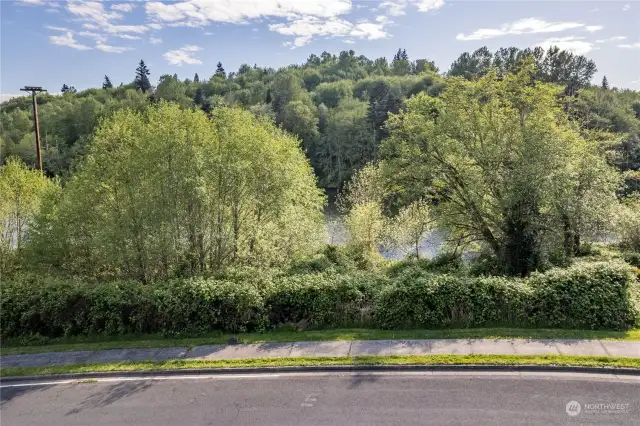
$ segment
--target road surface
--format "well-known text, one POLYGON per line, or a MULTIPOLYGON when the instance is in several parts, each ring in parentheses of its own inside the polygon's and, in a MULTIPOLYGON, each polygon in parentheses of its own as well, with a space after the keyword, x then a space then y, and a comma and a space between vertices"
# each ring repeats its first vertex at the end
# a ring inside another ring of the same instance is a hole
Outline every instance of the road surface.
POLYGON ((2 383, 1 426, 22 425, 151 425, 267 425, 271 426, 336 425, 523 425, 590 424, 638 425, 640 417, 640 377, 634 377, 557 373, 480 373, 417 372, 413 373, 357 373, 246 375, 203 377, 159 377, 155 379, 109 379, 105 381, 21 386, 11 383, 2 383))

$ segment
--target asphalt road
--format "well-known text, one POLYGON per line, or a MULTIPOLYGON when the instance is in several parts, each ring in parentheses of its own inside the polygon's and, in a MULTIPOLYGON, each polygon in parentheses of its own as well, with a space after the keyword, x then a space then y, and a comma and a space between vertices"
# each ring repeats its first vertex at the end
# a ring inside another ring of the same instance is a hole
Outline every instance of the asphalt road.
POLYGON ((404 425, 553 425, 557 424, 636 425, 640 423, 640 378, 593 375, 522 373, 497 374, 493 373, 419 373, 412 374, 370 373, 344 374, 308 375, 236 376, 93 382, 7 387, 10 383, 2 383, 0 417, 1 426, 22 425, 217 425, 404 425), (573 416, 567 415, 567 405, 571 400, 580 403, 581 412, 573 416), (607 407, 592 405, 603 403, 619 404, 607 407))

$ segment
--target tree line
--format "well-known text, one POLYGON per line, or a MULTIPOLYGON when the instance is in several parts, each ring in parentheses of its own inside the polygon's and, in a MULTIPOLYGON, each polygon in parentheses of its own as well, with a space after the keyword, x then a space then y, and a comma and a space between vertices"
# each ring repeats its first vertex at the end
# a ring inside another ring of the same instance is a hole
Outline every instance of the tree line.
MULTIPOLYGON (((132 82, 115 87, 107 75, 101 88, 78 92, 70 85, 63 85, 63 96, 40 95, 38 99, 45 168, 49 175, 68 177, 75 161, 83 154, 93 132, 100 120, 123 108, 141 111, 147 104, 163 100, 177 103, 184 108, 199 108, 209 114, 218 106, 241 106, 257 116, 265 116, 299 138, 322 187, 341 188, 348 179, 368 162, 379 157, 380 142, 389 135, 386 123, 388 116, 405 110, 407 99, 422 91, 437 97, 447 85, 450 77, 459 76, 469 80, 480 78, 492 69, 500 76, 516 70, 524 58, 532 58, 536 65, 535 80, 562 86, 566 110, 586 128, 611 131, 626 135, 614 150, 618 156, 617 164, 622 170, 633 171, 640 167, 640 132, 638 122, 640 96, 634 91, 609 89, 606 81, 601 85, 589 85, 597 66, 585 57, 555 48, 518 49, 511 47, 492 52, 484 47, 472 53, 463 53, 443 75, 434 63, 426 59, 411 60, 405 49, 399 49, 389 63, 385 57, 372 60, 351 50, 335 55, 326 52, 310 55, 305 63, 292 65, 277 70, 244 64, 235 72, 227 73, 220 62, 209 79, 203 79, 196 74, 193 78, 181 79, 176 75, 161 75, 155 87, 151 84, 149 67, 142 61, 137 65, 132 82)), ((3 128, 2 159, 16 154, 31 165, 34 160, 30 105, 27 98, 16 98, 4 104, 0 119, 3 128)))
MULTIPOLYGON (((595 72, 595 66, 583 58, 553 49, 526 51, 498 51, 482 73, 475 61, 457 60, 448 74, 456 74, 468 62, 472 74, 442 76, 431 62, 409 61, 405 50, 399 50, 391 64, 355 56, 353 51, 310 57, 306 64, 274 71, 245 65, 236 73, 226 74, 221 63, 207 82, 162 75, 156 88, 146 88, 150 71, 141 61, 133 85, 41 97, 45 161, 49 178, 29 169, 19 158, 7 160, 0 175, 3 269, 12 264, 74 276, 132 278, 145 282, 166 278, 212 274, 231 265, 282 266, 316 252, 323 243, 322 209, 326 200, 318 187, 341 188, 338 204, 345 214, 352 247, 367 259, 386 241, 413 246, 418 257, 418 244, 434 226, 443 232, 453 257, 470 248, 480 253, 488 272, 522 276, 555 265, 567 265, 597 240, 616 234, 624 246, 639 251, 640 217, 637 212, 639 93, 591 85, 580 77, 595 72)), ((25 148, 30 121, 18 98, 3 113, 3 147, 25 148)), ((475 52, 460 58, 489 58, 475 52)), ((27 149, 2 155, 32 152, 27 149)))

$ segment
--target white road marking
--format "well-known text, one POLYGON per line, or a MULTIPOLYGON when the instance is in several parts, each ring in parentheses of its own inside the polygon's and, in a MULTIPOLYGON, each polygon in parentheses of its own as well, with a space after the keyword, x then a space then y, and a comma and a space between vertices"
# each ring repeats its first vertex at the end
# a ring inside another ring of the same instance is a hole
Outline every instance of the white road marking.
POLYGON ((180 380, 193 380, 216 379, 229 379, 260 378, 269 378, 280 377, 280 374, 255 374, 253 375, 218 375, 196 376, 154 376, 146 377, 142 376, 136 377, 95 378, 83 379, 75 379, 46 382, 27 383, 23 383, 0 385, 0 388, 25 387, 53 385, 72 384, 106 383, 111 382, 136 381, 180 380), (90 379, 90 383, 86 381, 90 379))

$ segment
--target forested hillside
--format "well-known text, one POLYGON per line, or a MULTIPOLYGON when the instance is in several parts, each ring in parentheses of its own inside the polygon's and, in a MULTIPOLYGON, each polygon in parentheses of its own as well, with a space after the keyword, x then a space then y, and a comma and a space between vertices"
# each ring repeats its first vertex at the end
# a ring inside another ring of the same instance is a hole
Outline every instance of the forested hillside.
MULTIPOLYGON (((426 59, 410 58, 405 50, 399 49, 390 63, 386 58, 369 59, 350 50, 334 55, 326 52, 310 56, 304 64, 291 65, 277 70, 244 64, 236 71, 227 73, 220 62, 210 77, 198 76, 161 75, 153 86, 151 73, 142 60, 135 71, 132 63, 132 82, 115 86, 108 76, 96 76, 96 86, 104 78, 101 88, 76 91, 71 81, 64 85, 59 96, 43 94, 38 97, 44 166, 48 175, 68 179, 76 162, 83 154, 100 120, 125 107, 140 112, 149 104, 164 100, 176 103, 185 108, 200 108, 209 114, 221 105, 240 106, 259 116, 266 116, 299 138, 322 187, 341 188, 354 172, 380 156, 380 144, 390 133, 385 124, 389 115, 405 110, 408 98, 422 92, 437 98, 449 83, 449 77, 459 76, 472 81, 494 70, 500 75, 516 70, 525 58, 530 58, 536 65, 535 81, 558 84, 565 110, 585 131, 615 132, 617 139, 609 148, 610 161, 627 174, 628 189, 638 187, 638 177, 631 172, 640 170, 640 92, 607 87, 606 79, 600 84, 592 84, 597 65, 586 58, 552 48, 545 52, 540 48, 521 50, 513 47, 491 52, 486 48, 463 54, 446 70, 426 59)), ((2 127, 1 161, 16 154, 31 166, 35 163, 34 140, 30 98, 24 97, 4 102, 0 116, 2 127)))

